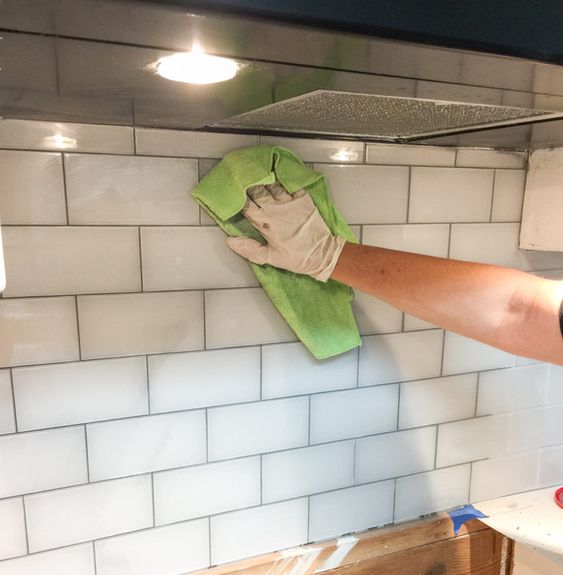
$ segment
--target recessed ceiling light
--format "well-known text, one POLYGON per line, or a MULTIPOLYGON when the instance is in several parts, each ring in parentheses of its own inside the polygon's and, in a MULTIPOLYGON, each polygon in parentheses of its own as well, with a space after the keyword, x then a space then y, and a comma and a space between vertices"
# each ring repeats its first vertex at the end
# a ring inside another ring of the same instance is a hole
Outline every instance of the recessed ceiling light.
POLYGON ((225 58, 209 55, 199 51, 184 53, 180 53, 161 58, 156 65, 157 73, 164 78, 175 81, 196 84, 209 84, 216 83, 228 80, 234 77, 237 72, 237 64, 232 60, 225 58))

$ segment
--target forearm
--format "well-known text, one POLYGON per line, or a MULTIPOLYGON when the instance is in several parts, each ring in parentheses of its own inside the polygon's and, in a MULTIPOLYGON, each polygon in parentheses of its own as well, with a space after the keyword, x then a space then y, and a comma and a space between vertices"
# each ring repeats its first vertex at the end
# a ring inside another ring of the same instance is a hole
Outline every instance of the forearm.
POLYGON ((563 365, 563 339, 560 332, 558 314, 563 292, 563 284, 540 278, 515 270, 494 266, 458 261, 347 243, 332 274, 331 278, 373 295, 406 312, 444 328, 512 353, 563 365))

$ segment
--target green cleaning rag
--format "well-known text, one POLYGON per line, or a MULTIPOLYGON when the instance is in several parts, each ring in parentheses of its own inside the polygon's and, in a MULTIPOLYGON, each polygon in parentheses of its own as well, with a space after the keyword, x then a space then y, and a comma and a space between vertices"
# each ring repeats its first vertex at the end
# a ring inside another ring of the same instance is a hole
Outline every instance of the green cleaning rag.
MULTIPOLYGON (((278 180, 290 194, 305 188, 312 198, 321 215, 333 234, 341 236, 352 242, 357 242, 350 228, 331 202, 325 177, 320 173, 306 167, 294 153, 280 146, 259 145, 253 147, 240 149, 229 154, 208 174, 192 192, 194 198, 229 236, 247 236, 264 243, 262 236, 240 213, 246 202, 246 190, 252 186, 270 184, 278 180)), ((353 292, 348 286, 332 280, 322 283, 308 276, 297 274, 270 266, 250 263, 252 270, 272 302, 299 338, 316 359, 324 359, 344 352, 362 344, 351 307, 353 292)))

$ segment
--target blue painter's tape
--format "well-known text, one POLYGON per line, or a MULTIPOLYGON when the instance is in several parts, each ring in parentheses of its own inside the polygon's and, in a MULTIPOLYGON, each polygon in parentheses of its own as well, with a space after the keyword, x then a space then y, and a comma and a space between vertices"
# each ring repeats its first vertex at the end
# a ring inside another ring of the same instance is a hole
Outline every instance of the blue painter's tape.
POLYGON ((465 522, 473 519, 482 518, 486 518, 488 517, 478 510, 471 505, 467 505, 460 507, 453 510, 448 513, 453 523, 454 533, 456 535, 458 534, 461 527, 465 522))

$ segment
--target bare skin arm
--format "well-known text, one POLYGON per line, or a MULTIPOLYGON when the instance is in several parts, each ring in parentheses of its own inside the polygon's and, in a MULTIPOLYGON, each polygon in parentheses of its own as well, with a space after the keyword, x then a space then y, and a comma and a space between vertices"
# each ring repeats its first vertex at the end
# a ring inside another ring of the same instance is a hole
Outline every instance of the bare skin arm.
POLYGON ((330 278, 373 295, 400 309, 417 317, 449 330, 515 354, 563 366, 563 341, 559 325, 559 310, 563 296, 563 283, 536 277, 526 273, 501 267, 445 259, 369 246, 346 243, 330 278))

